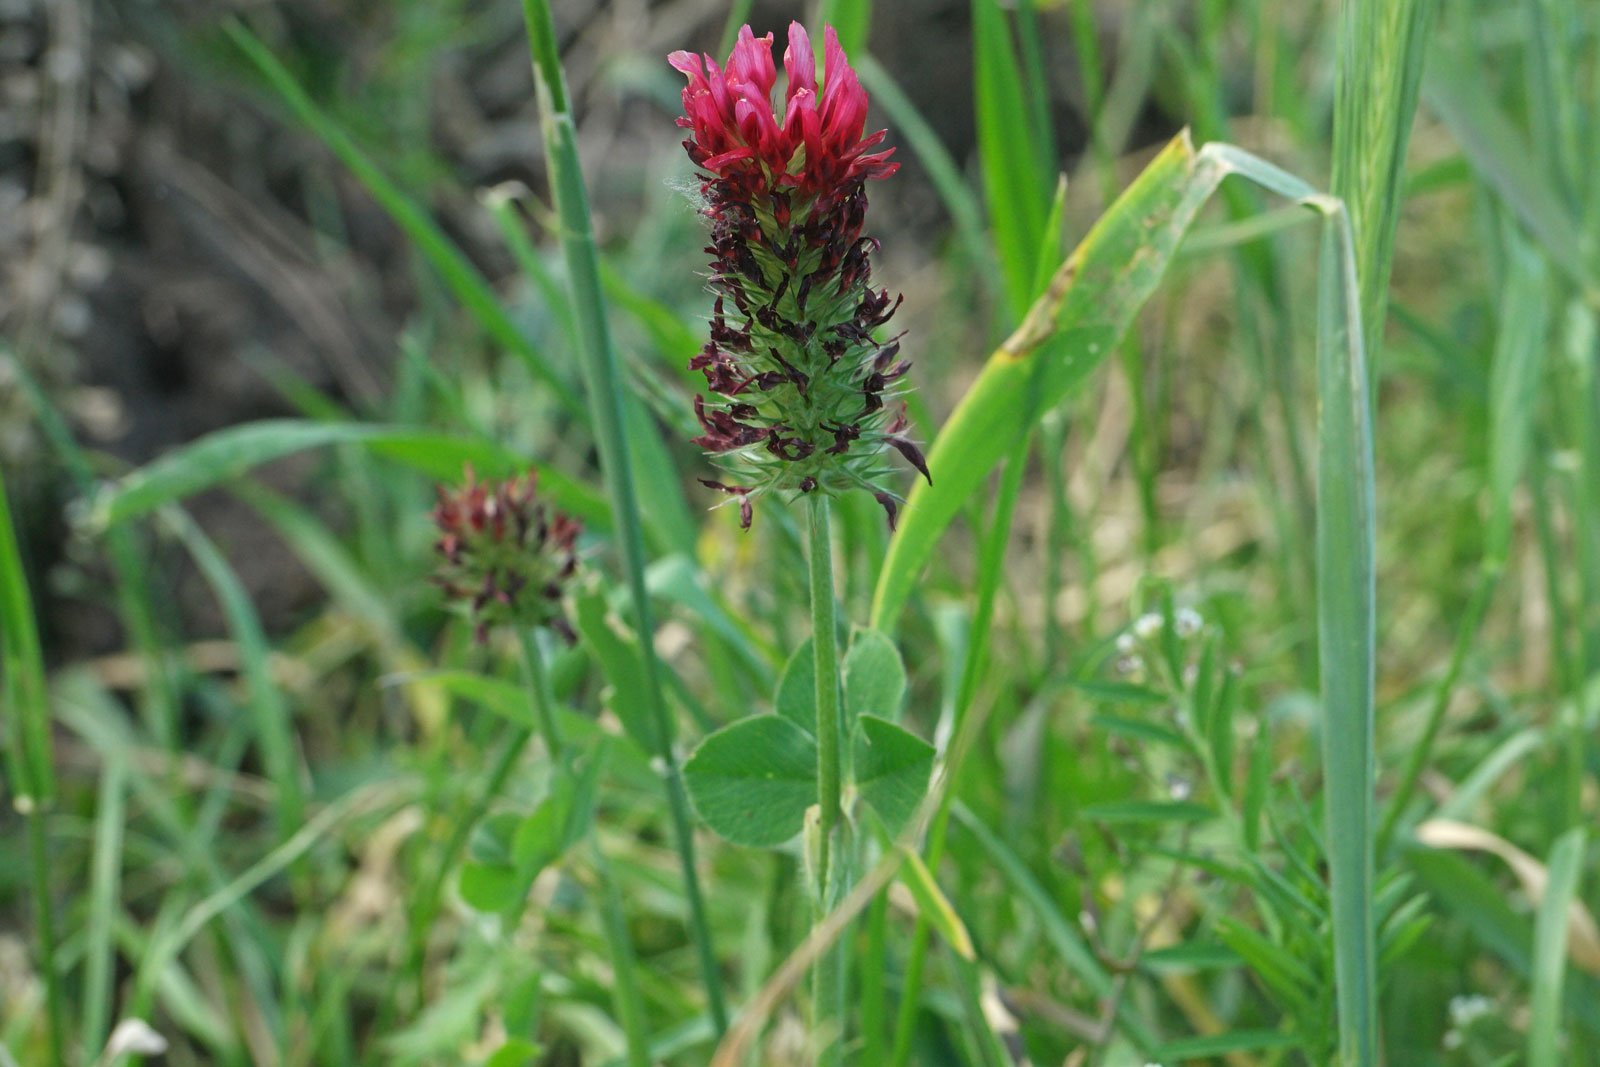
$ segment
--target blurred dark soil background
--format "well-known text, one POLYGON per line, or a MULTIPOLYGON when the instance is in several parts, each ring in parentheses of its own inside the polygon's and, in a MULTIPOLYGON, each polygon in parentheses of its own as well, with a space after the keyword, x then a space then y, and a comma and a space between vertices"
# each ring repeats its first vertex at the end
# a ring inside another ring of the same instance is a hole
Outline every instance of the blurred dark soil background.
MULTIPOLYGON (((447 302, 388 217, 338 161, 260 83, 221 29, 225 19, 244 19, 390 176, 429 207, 485 274, 505 290, 516 272, 477 197, 486 186, 519 181, 544 197, 535 101, 516 0, 451 4, 429 0, 0 0, 0 334, 88 440, 110 458, 104 476, 209 431, 258 418, 297 414, 283 383, 300 382, 359 412, 390 390, 402 339, 428 302, 447 302)), ((728 5, 717 0, 556 4, 602 241, 630 233, 660 204, 663 184, 689 175, 673 124, 680 81, 663 57, 678 46, 716 51, 728 5)), ((122 646, 103 597, 91 594, 99 576, 75 564, 66 506, 74 491, 36 434, 19 383, 0 379, 0 459, 22 507, 30 560, 46 592, 48 639, 56 659, 107 652, 122 646)), ((870 47, 964 166, 973 155, 969 13, 963 0, 877 4, 870 47)), ((216 492, 191 502, 195 515, 230 555, 269 626, 282 625, 321 596, 315 584, 246 506, 216 492)), ((947 219, 925 176, 901 141, 902 176, 873 212, 899 281, 934 258, 947 236, 947 219)), ((1066 31, 1046 32, 1064 168, 1083 147, 1082 100, 1066 31)), ((194 635, 221 631, 210 596, 173 551, 167 609, 194 635)), ((1131 138, 1133 148, 1164 139, 1178 125, 1148 103, 1131 138)), ((750 22, 782 37, 796 4, 756 3, 750 22)), ((287 461, 268 469, 268 482, 293 492, 307 464, 287 461)), ((1114 36, 1117 10, 1109 6, 1098 23, 1114 36)), ((430 343, 483 343, 448 333, 430 343)), ((1063 21, 1059 5, 1042 17, 1063 21)))

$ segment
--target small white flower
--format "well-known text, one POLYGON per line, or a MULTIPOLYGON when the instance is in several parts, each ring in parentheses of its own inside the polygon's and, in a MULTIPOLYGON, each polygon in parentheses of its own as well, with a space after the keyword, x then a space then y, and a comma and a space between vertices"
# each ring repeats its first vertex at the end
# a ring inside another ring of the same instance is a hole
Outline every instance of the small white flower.
POLYGON ((1193 793, 1193 785, 1188 779, 1175 775, 1169 775, 1167 783, 1169 795, 1172 800, 1179 801, 1187 801, 1193 793))
POLYGON ((1134 633, 1140 640, 1149 641, 1155 638, 1160 632, 1163 626, 1162 616, 1156 613, 1145 613, 1134 622, 1132 628, 1134 633))
POLYGON ((1145 666, 1143 659, 1137 655, 1126 655, 1118 659, 1116 666, 1118 673, 1125 675, 1137 675, 1143 673, 1145 666))
POLYGON ((102 1055, 103 1061, 112 1062, 124 1055, 154 1056, 164 1054, 168 1048, 168 1042, 146 1022, 137 1018, 128 1018, 119 1022, 112 1032, 102 1055))
POLYGON ((1185 607, 1178 610, 1175 615, 1174 622, 1174 628, 1178 636, 1182 638, 1188 638, 1199 632, 1203 625, 1204 619, 1198 612, 1191 608, 1185 607))
POLYGON ((1492 1012, 1494 1003, 1488 998, 1480 994, 1453 997, 1449 1003, 1449 1013, 1452 1024, 1457 1028, 1467 1028, 1479 1018, 1492 1012))
POLYGON ((1118 653, 1125 656, 1132 655, 1135 651, 1137 647, 1137 639, 1133 633, 1129 632, 1123 632, 1116 638, 1116 649, 1118 653))

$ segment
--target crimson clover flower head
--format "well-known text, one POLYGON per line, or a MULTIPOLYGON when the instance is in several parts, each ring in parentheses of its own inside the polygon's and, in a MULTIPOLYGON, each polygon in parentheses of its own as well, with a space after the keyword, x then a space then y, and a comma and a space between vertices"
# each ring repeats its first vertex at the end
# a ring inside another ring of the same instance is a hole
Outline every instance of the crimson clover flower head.
POLYGON ((746 529, 753 518, 752 499, 765 492, 837 494, 859 488, 873 493, 894 523, 898 497, 879 484, 892 471, 886 455, 896 451, 928 477, 922 454, 906 435, 905 405, 896 402, 910 364, 900 357, 900 339, 876 337, 903 300, 869 284, 877 240, 862 234, 867 206, 866 181, 887 178, 899 167, 880 146, 887 131, 864 134, 868 98, 830 26, 825 32, 824 72, 819 86, 812 44, 802 26, 792 23, 784 60, 786 83, 780 105, 772 99, 778 80, 770 33, 759 39, 745 26, 724 68, 708 55, 673 52, 668 62, 687 77, 680 126, 693 132, 684 148, 701 173, 701 204, 711 223, 711 288, 715 299, 708 343, 689 365, 705 375, 708 395, 696 397, 695 409, 703 431, 695 440, 734 478, 703 483, 737 499, 746 529))
POLYGON ((889 177, 899 166, 888 161, 893 149, 869 152, 886 138, 886 129, 863 137, 868 99, 831 26, 825 29, 825 74, 819 91, 812 47, 805 29, 797 22, 790 25, 784 64, 787 82, 781 113, 775 112, 771 96, 778 77, 772 56, 773 34, 757 39, 747 25, 741 29, 725 70, 711 56, 679 51, 670 54, 669 63, 689 78, 683 93, 685 115, 676 122, 695 134, 685 145, 692 160, 702 169, 751 193, 792 190, 802 197, 844 190, 852 181, 889 177))
POLYGON ((470 466, 466 467, 463 484, 450 488, 439 486, 432 516, 439 533, 434 547, 440 563, 433 579, 450 598, 463 606, 474 622, 478 641, 485 641, 490 627, 503 624, 551 627, 570 641, 576 640, 560 605, 564 583, 577 569, 576 542, 582 524, 538 500, 536 471, 503 480, 479 481, 470 466))

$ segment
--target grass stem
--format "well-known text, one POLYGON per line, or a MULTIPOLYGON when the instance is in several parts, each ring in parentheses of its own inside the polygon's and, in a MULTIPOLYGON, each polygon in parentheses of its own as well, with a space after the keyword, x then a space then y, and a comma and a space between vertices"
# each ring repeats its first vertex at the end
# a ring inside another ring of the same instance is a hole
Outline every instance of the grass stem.
POLYGON ((656 750, 668 798, 674 838, 688 903, 690 936, 695 943, 714 1031, 719 1037, 728 1027, 721 980, 695 862, 693 828, 676 745, 676 726, 665 700, 653 636, 656 629, 646 584, 644 538, 623 413, 624 388, 609 330, 586 191, 578 155, 575 127, 569 110, 548 0, 524 0, 523 8, 535 71, 549 175, 561 224, 562 242, 582 340, 582 367, 604 473, 614 513, 617 537, 633 607, 656 750))

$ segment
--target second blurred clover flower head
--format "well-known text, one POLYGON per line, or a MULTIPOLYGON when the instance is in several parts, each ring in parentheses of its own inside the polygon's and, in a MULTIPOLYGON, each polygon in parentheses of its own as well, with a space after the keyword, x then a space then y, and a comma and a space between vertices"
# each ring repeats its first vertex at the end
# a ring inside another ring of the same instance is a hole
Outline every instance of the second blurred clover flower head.
POLYGON ((867 205, 864 183, 893 175, 892 149, 876 151, 887 131, 863 135, 868 99, 831 26, 825 30, 825 66, 820 86, 810 40, 802 26, 792 23, 784 60, 787 84, 780 112, 771 99, 777 80, 770 33, 759 39, 745 26, 724 69, 710 56, 674 51, 668 61, 688 78, 679 125, 693 132, 683 145, 701 173, 702 208, 711 221, 711 286, 715 299, 709 342, 690 363, 705 376, 710 397, 697 396, 695 407, 703 432, 696 439, 735 480, 702 482, 737 499, 744 528, 752 522, 752 499, 766 492, 838 494, 858 488, 873 493, 894 524, 899 497, 879 484, 892 469, 885 459, 892 448, 929 478, 922 452, 909 439, 904 405, 894 403, 910 364, 900 357, 899 338, 879 342, 872 332, 887 323, 903 298, 872 288, 870 255, 880 246, 862 233, 867 205))
POLYGON ((503 624, 550 627, 571 642, 575 637, 561 607, 562 587, 577 569, 576 541, 582 525, 538 499, 536 471, 500 480, 479 480, 469 466, 459 486, 437 488, 438 501, 431 514, 439 534, 434 546, 440 562, 433 580, 467 610, 475 625, 476 638, 482 643, 492 627, 503 624))

